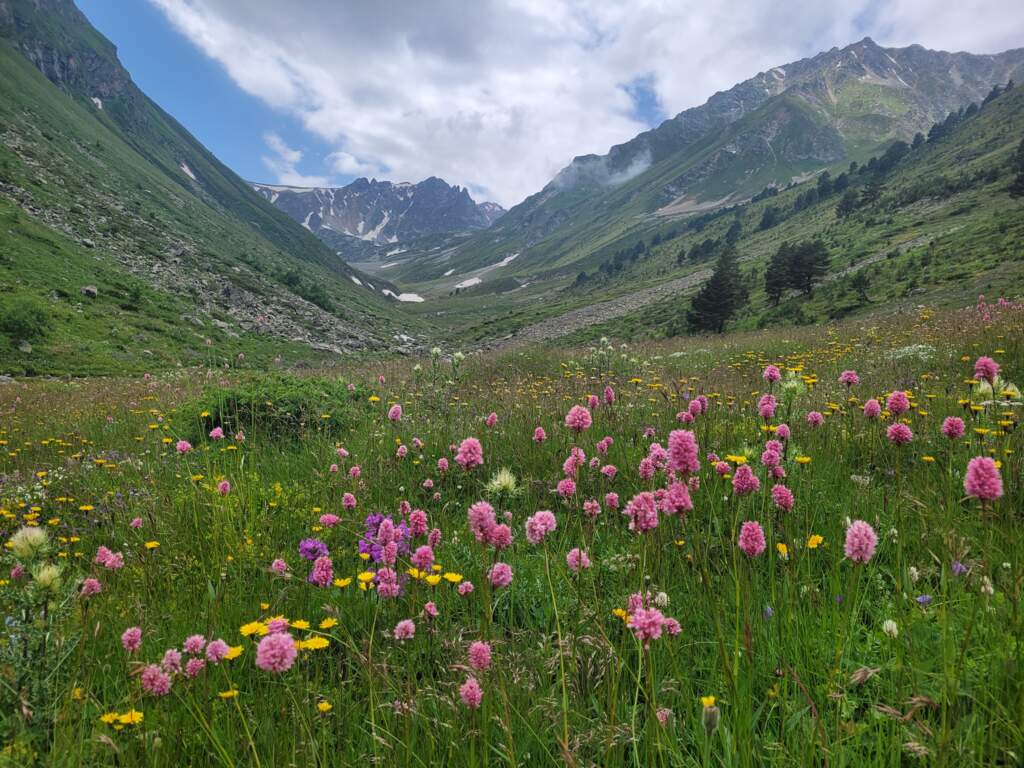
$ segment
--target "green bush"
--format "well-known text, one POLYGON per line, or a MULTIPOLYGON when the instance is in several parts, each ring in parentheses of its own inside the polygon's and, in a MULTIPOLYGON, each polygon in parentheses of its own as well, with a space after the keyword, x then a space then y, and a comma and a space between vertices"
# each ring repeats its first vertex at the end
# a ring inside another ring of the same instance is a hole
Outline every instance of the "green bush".
POLYGON ((321 378, 303 378, 288 374, 277 373, 264 375, 226 387, 214 386, 207 388, 199 398, 181 409, 179 428, 184 425, 183 436, 193 442, 203 439, 216 427, 221 427, 229 438, 241 429, 248 438, 269 439, 298 439, 310 433, 337 435, 347 431, 351 425, 353 409, 366 402, 370 392, 361 387, 350 390, 346 381, 321 378))
POLYGON ((16 296, 0 305, 0 330, 7 335, 14 341, 32 341, 43 337, 48 333, 50 326, 50 317, 47 307, 36 298, 29 296, 16 296))

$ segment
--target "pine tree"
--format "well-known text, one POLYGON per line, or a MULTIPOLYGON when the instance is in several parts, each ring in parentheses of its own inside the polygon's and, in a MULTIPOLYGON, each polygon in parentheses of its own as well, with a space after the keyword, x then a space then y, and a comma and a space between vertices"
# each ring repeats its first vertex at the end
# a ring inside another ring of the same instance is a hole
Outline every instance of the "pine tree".
POLYGON ((765 292, 772 305, 777 306, 783 294, 790 284, 790 268, 792 260, 792 251, 789 243, 782 243, 772 257, 768 265, 765 275, 765 292))
POLYGON ((693 298, 690 309, 687 314, 687 324, 691 331, 711 331, 721 333, 726 324, 746 300, 747 292, 745 284, 739 270, 735 249, 727 247, 720 252, 712 275, 693 298))
POLYGON ((1022 140, 1015 155, 1012 165, 1013 170, 1015 170, 1017 175, 1011 183, 1009 190, 1011 196, 1018 197, 1024 197, 1024 140, 1022 140))
POLYGON ((794 247, 792 254, 789 269, 790 286, 801 290, 809 294, 813 289, 814 284, 827 274, 830 260, 830 255, 826 246, 821 240, 816 239, 803 242, 794 247))

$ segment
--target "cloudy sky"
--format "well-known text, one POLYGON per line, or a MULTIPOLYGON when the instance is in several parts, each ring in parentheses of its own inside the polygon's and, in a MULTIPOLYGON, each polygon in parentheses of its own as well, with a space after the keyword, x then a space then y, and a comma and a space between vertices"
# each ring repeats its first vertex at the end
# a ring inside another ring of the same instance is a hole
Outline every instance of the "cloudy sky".
POLYGON ((493 199, 508 207, 536 191, 577 154, 598 153, 760 71, 870 36, 883 45, 921 44, 934 48, 990 53, 1024 45, 1024 4, 1018 0, 848 0, 838 5, 814 0, 735 0, 729 3, 640 0, 605 2, 594 0, 157 0, 78 0, 83 11, 119 48, 123 60, 141 86, 241 175, 254 180, 301 185, 342 184, 360 175, 414 182, 431 175, 468 187, 477 199, 493 199))

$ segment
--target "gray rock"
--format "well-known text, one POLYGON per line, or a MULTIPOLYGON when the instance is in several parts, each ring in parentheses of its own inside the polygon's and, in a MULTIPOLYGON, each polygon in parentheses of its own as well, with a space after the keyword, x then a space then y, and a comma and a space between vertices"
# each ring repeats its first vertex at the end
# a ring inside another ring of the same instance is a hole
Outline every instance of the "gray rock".
POLYGON ((33 350, 32 346, 29 342, 25 341, 21 341, 18 346, 19 351, 26 354, 30 354, 33 350))
POLYGON ((88 238, 83 238, 81 242, 84 247, 89 248, 94 248, 95 246, 94 241, 88 238))
POLYGON ((80 290, 81 295, 85 296, 89 298, 96 298, 98 295, 98 288, 94 285, 85 285, 80 290))

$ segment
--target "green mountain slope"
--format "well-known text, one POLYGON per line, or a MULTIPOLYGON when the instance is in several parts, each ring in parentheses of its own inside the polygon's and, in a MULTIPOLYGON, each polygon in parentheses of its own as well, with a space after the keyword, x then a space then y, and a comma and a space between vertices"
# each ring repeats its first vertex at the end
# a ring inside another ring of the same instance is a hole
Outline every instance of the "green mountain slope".
POLYGON ((979 294, 1019 296, 1024 290, 1024 198, 1010 196, 1020 144, 1024 137, 1024 88, 1015 87, 975 110, 968 110, 956 124, 911 148, 901 144, 852 170, 845 164, 834 167, 827 183, 819 175, 753 201, 680 217, 651 216, 638 219, 617 237, 584 252, 549 283, 513 289, 500 277, 416 307, 439 314, 462 338, 536 340, 567 336, 577 340, 607 336, 659 336, 685 332, 682 322, 692 294, 707 277, 721 246, 733 240, 750 290, 750 300, 729 327, 820 322, 852 313, 929 301, 964 304, 979 294), (809 295, 788 290, 774 307, 764 293, 765 265, 782 244, 821 238, 830 254, 829 274, 809 295), (841 216, 836 209, 847 192, 857 201, 852 211, 841 216))
POLYGON ((897 139, 908 140, 953 110, 982 99, 994 85, 1024 74, 1024 48, 989 57, 927 50, 919 46, 890 50, 867 40, 762 73, 610 151, 609 155, 578 157, 543 190, 512 209, 488 231, 475 235, 456 249, 441 254, 409 253, 405 265, 387 273, 390 278, 428 294, 443 295, 471 276, 531 286, 537 296, 544 284, 554 284, 576 272, 594 253, 651 228, 651 220, 679 219, 750 199, 767 186, 782 187, 809 174, 839 164, 863 160, 897 139), (502 268, 493 267, 515 253, 517 257, 502 268))
POLYGON ((0 0, 0 218, 0 302, 6 312, 14 298, 34 297, 48 319, 49 332, 29 341, 13 331, 0 335, 0 359, 4 370, 113 370, 195 361, 211 354, 314 355, 383 347, 424 327, 380 293, 392 285, 354 271, 307 231, 265 201, 140 91, 117 60, 114 47, 97 33, 69 0, 0 0), (97 287, 95 298, 81 294, 87 286, 97 287), (69 343, 71 334, 83 341, 81 348, 69 343))

